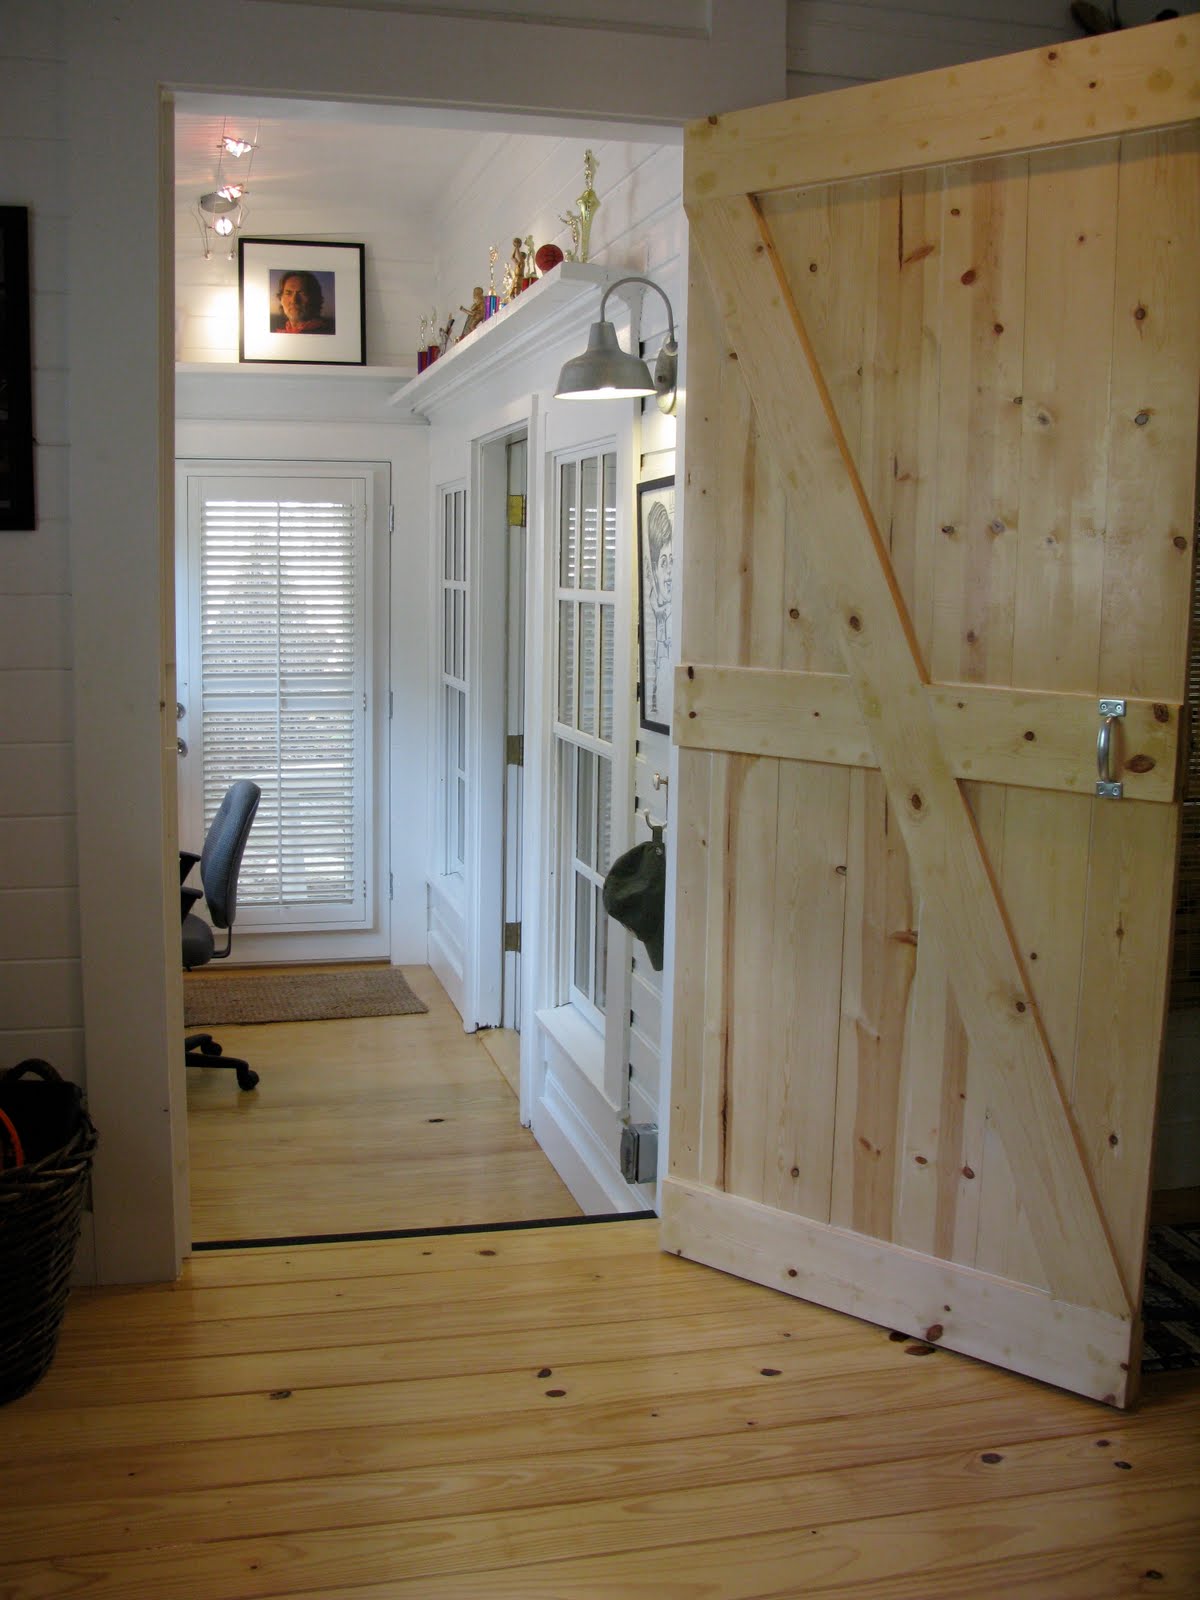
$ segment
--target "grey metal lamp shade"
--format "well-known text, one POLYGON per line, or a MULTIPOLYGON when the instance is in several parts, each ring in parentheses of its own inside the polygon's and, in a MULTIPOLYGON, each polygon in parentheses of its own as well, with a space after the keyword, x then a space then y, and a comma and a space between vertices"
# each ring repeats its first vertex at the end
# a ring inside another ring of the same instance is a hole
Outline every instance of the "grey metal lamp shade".
POLYGON ((678 351, 670 302, 664 291, 648 277, 632 274, 607 287, 600 303, 600 319, 591 325, 586 353, 568 361, 562 367, 554 398, 570 399, 627 398, 657 395, 659 408, 668 413, 674 409, 678 361, 678 351), (644 360, 621 349, 613 324, 605 318, 605 308, 610 294, 626 284, 641 284, 653 289, 665 302, 670 332, 660 351, 653 376, 644 360))
POLYGON ((648 396, 656 392, 647 364, 640 358, 626 352, 620 347, 613 324, 605 319, 591 324, 586 352, 569 360, 562 367, 555 393, 555 398, 582 399, 648 396))

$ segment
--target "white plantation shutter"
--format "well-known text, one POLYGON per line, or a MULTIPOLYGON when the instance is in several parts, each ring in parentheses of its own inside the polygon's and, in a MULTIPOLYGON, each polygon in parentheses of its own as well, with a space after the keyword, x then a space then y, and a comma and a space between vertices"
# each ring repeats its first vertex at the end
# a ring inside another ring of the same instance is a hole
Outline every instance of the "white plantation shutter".
POLYGON ((608 921, 602 905, 602 883, 611 863, 617 525, 615 452, 567 454, 557 456, 557 711, 554 728, 562 858, 560 864, 559 946, 562 953, 561 996, 601 1028, 607 999, 608 921))
POLYGON ((366 812, 366 484, 361 478, 245 478, 193 479, 194 595, 193 661, 199 666, 199 750, 205 830, 230 782, 249 777, 261 786, 262 797, 243 860, 238 897, 239 927, 315 927, 364 923, 367 915, 366 812))

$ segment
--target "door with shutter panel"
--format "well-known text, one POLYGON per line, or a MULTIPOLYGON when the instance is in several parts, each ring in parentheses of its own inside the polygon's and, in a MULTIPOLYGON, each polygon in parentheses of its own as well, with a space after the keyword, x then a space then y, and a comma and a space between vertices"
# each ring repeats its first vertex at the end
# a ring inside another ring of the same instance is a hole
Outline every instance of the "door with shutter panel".
POLYGON ((691 231, 682 660, 673 702, 680 761, 670 1178, 663 1184, 663 1248, 1121 1406, 1136 1396, 1142 1275, 1178 832, 1178 776, 1194 531, 1200 317, 1200 19, 1192 17, 1031 53, 713 119, 688 130, 684 190, 691 231), (1098 759, 1123 798, 1098 798, 1098 759), (1110 722, 1100 700, 1125 702, 1110 722))
POLYGON ((241 931, 358 929, 369 926, 373 913, 371 843, 368 822, 369 765, 368 482, 358 475, 187 474, 188 572, 187 592, 188 750, 181 790, 189 837, 201 838, 230 781, 247 776, 261 785, 262 797, 240 873, 238 924, 241 931))

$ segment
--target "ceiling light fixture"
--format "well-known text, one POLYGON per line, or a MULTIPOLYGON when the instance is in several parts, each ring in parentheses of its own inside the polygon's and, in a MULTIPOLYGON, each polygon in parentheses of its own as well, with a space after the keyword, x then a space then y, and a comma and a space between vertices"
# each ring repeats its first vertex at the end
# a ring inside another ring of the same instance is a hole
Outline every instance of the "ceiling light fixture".
POLYGON ((562 367, 554 398, 565 399, 630 398, 656 395, 660 411, 669 413, 675 410, 678 352, 671 304, 664 291, 648 277, 636 275, 619 279, 606 289, 601 301, 599 320, 591 325, 586 352, 566 362, 562 367), (614 326, 605 316, 606 301, 614 291, 626 284, 643 284, 655 290, 665 302, 670 329, 658 355, 653 376, 644 360, 623 350, 619 344, 614 326))
POLYGON ((228 134, 223 124, 222 136, 217 145, 218 159, 213 189, 200 196, 193 211, 200 229, 204 259, 210 259, 213 253, 213 234, 228 242, 227 258, 233 260, 235 255, 235 238, 244 221, 246 208, 244 202, 248 192, 247 182, 258 142, 257 131, 253 143, 228 134), (249 156, 237 181, 225 181, 223 170, 226 157, 236 160, 249 156))

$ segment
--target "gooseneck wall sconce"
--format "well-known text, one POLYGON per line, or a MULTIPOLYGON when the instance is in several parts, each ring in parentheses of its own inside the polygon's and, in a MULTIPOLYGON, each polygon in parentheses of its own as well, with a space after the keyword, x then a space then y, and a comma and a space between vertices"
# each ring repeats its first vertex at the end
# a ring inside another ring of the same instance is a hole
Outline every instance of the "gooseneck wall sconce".
POLYGON ((630 276, 619 279, 606 289, 601 301, 599 320, 591 325, 586 352, 564 363, 555 392, 556 399, 630 398, 657 395, 659 409, 666 413, 672 412, 675 405, 678 362, 678 350, 671 304, 664 291, 648 277, 630 276), (609 295, 625 285, 636 283, 654 289, 663 299, 668 314, 669 332, 657 358, 653 377, 645 360, 620 348, 614 325, 604 317, 609 295))

